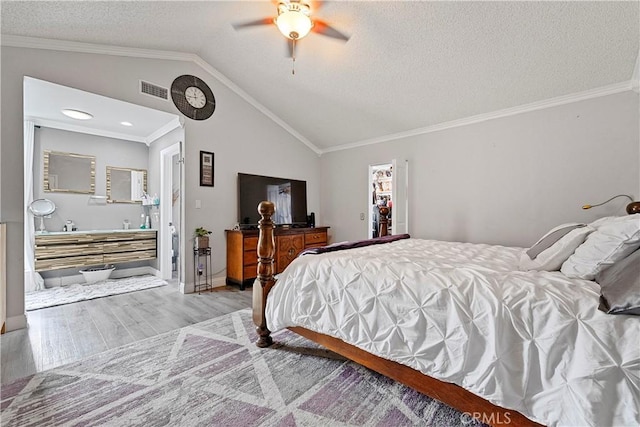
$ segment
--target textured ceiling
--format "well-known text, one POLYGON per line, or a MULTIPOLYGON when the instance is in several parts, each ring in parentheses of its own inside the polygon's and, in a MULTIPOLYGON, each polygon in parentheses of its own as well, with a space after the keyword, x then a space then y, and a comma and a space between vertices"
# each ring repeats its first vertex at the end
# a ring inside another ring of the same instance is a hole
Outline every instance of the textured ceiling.
POLYGON ((492 2, 338 1, 312 2, 312 14, 352 37, 346 43, 313 33, 298 44, 295 76, 291 74, 292 60, 286 56, 286 42, 274 26, 254 27, 236 31, 231 24, 275 15, 276 7, 271 1, 129 2, 10 2, 2 1, 2 34, 18 35, 131 47, 195 53, 321 150, 359 142, 627 81, 631 78, 639 51, 640 28, 639 2, 492 2))

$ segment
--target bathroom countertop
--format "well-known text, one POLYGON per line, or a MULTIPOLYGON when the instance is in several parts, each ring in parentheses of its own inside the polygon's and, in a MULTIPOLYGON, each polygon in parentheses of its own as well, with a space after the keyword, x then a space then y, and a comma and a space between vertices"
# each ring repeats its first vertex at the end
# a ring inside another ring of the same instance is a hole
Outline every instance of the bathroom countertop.
POLYGON ((43 231, 45 232, 36 231, 35 235, 66 235, 90 233, 116 233, 121 232, 125 233, 136 232, 157 232, 157 229, 147 229, 134 228, 130 229, 118 229, 96 230, 87 230, 65 231, 43 231))

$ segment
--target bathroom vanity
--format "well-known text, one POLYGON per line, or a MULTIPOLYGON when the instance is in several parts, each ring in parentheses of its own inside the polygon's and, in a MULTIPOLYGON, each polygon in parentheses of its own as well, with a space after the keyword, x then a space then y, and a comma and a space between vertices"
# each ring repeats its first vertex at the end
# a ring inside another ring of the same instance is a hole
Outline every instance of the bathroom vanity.
POLYGON ((106 264, 110 264, 155 259, 157 255, 157 231, 152 229, 142 229, 138 230, 106 230, 35 233, 35 271, 42 271, 85 267, 106 264))

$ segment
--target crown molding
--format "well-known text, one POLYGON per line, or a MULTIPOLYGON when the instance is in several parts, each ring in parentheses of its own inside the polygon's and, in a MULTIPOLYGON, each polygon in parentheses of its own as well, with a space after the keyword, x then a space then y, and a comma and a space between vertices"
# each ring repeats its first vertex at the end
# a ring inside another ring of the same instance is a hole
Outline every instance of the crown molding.
MULTIPOLYGON (((252 97, 211 65, 196 54, 157 50, 113 46, 49 39, 7 35, 3 35, 0 39, 0 44, 4 46, 86 53, 191 62, 199 66, 213 77, 247 102, 313 151, 320 156, 326 153, 382 143, 453 128, 534 111, 632 90, 638 92, 638 78, 640 58, 639 53, 631 80, 602 87, 510 108, 401 132, 364 140, 324 149, 319 148, 270 110, 252 97)), ((117 136, 109 136, 121 139, 117 136)), ((139 142, 148 142, 144 140, 139 142)))
POLYGON ((38 117, 25 117, 24 120, 32 121, 34 125, 67 131, 87 134, 110 138, 142 143, 149 145, 148 138, 136 136, 128 134, 106 131, 88 127, 70 124, 42 118, 38 117))
POLYGON ((633 80, 623 82, 581 92, 548 99, 510 108, 499 110, 492 112, 469 117, 420 128, 346 144, 322 150, 322 154, 392 141, 453 128, 511 116, 563 105, 633 90, 633 80))
POLYGON ((243 99, 317 154, 319 155, 323 152, 315 145, 265 106, 252 97, 224 75, 196 54, 171 51, 156 50, 114 46, 60 40, 8 35, 3 35, 0 40, 2 46, 84 53, 131 57, 140 58, 192 62, 197 65, 237 95, 243 99))
POLYGON ((317 154, 322 155, 322 150, 315 145, 301 134, 281 119, 270 110, 256 100, 217 70, 201 58, 196 56, 195 63, 209 73, 235 93, 277 124, 317 154))
POLYGON ((44 127, 51 128, 73 132, 88 134, 104 137, 129 141, 143 143, 149 146, 159 138, 178 128, 182 127, 178 117, 168 123, 155 131, 146 137, 142 137, 134 135, 116 132, 112 132, 84 126, 78 125, 37 117, 28 116, 24 119, 31 121, 36 125, 44 127))
POLYGON ((126 47, 113 46, 70 41, 10 35, 2 35, 1 40, 2 46, 72 52, 98 54, 153 59, 159 59, 185 61, 193 61, 195 54, 177 52, 126 47))
POLYGON ((177 117, 168 123, 155 131, 146 138, 145 139, 145 143, 149 146, 159 138, 178 128, 182 128, 184 126, 181 124, 180 117, 175 116, 177 117))

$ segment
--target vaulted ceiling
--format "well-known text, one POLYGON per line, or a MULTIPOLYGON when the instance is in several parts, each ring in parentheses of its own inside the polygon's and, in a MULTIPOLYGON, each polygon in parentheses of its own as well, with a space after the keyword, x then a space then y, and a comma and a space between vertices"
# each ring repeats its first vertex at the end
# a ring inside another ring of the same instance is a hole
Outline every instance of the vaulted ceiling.
POLYGON ((2 1, 1 34, 190 53, 198 55, 273 114, 319 152, 386 139, 444 123, 630 81, 637 66, 640 35, 639 2, 567 2, 335 1, 311 2, 312 14, 351 37, 347 43, 312 32, 298 43, 294 76, 285 38, 271 25, 234 30, 233 24, 276 15, 276 3, 269 1, 122 2, 112 1, 2 1))

